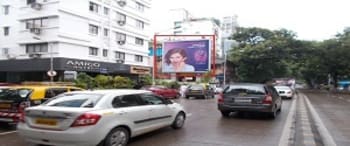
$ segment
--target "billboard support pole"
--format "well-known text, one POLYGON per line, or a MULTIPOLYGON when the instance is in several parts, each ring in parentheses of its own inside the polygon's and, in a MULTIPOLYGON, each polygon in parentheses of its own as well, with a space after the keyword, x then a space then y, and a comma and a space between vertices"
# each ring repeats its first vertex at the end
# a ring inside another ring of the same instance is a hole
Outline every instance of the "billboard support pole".
POLYGON ((157 49, 157 41, 156 39, 157 35, 154 35, 153 46, 153 69, 152 80, 152 84, 155 85, 155 81, 157 69, 157 51, 156 53, 157 49))
POLYGON ((213 69, 212 76, 214 79, 215 80, 216 73, 215 75, 216 71, 216 44, 215 35, 212 35, 213 39, 213 54, 212 52, 213 57, 212 55, 213 69))

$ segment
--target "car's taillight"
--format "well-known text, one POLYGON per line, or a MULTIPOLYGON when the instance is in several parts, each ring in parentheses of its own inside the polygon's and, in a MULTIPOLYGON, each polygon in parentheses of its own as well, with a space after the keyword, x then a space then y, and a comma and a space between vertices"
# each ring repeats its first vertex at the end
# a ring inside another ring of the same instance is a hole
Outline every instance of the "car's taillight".
POLYGON ((224 101, 223 97, 223 93, 220 93, 218 96, 218 103, 223 103, 224 101))
POLYGON ((25 112, 23 111, 19 113, 18 122, 25 123, 25 112))
POLYGON ((71 127, 85 126, 94 125, 98 122, 101 117, 101 115, 88 113, 86 113, 84 114, 79 116, 74 122, 71 127))
POLYGON ((268 95, 265 96, 263 102, 263 104, 272 104, 272 96, 268 94, 268 95))

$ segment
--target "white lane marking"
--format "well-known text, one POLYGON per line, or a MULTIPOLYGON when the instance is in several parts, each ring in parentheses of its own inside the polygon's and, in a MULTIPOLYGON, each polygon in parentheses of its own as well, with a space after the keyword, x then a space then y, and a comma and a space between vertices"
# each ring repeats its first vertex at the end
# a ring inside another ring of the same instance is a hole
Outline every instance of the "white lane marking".
POLYGON ((11 131, 7 132, 4 132, 0 133, 0 136, 3 136, 9 134, 16 133, 18 131, 11 131))
POLYGON ((292 136, 291 128, 295 117, 296 111, 295 112, 296 106, 296 98, 293 98, 293 99, 290 110, 288 114, 287 119, 282 132, 282 135, 279 142, 279 146, 288 146, 289 144, 289 140, 292 136))
POLYGON ((321 137, 324 144, 324 145, 329 146, 336 146, 336 144, 333 138, 330 134, 329 132, 322 121, 318 114, 309 100, 307 96, 304 96, 306 103, 309 108, 311 115, 313 118, 315 122, 316 127, 321 137))

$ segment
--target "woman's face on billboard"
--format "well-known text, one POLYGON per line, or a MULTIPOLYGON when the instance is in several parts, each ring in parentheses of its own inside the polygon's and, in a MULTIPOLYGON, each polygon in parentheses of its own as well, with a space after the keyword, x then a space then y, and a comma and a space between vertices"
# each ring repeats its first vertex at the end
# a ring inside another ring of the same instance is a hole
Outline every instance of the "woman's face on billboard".
POLYGON ((180 53, 175 53, 171 55, 170 56, 169 61, 170 59, 171 64, 178 64, 186 61, 184 60, 187 58, 183 57, 180 53))

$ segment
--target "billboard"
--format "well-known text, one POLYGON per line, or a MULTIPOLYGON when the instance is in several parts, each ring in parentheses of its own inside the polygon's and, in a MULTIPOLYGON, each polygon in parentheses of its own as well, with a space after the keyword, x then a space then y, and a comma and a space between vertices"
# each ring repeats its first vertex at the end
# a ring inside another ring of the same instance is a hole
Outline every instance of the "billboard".
POLYGON ((163 45, 162 68, 162 72, 165 73, 175 73, 179 72, 194 73, 201 73, 210 71, 210 44, 209 40, 188 40, 184 41, 174 41, 164 42, 163 45))

